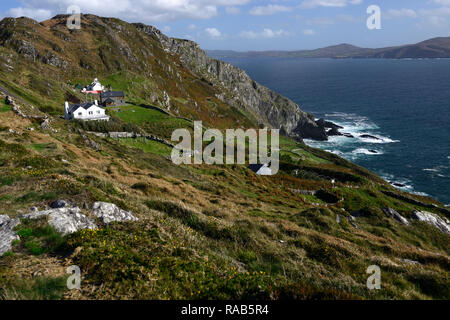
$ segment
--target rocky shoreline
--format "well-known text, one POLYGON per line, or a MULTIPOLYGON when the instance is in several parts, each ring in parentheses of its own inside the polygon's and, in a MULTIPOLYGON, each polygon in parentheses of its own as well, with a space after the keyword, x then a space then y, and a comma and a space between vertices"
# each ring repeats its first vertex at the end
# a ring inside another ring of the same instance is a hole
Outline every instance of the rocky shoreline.
MULTIPOLYGON (((342 132, 340 131, 345 128, 330 121, 320 118, 319 120, 315 120, 315 126, 308 127, 306 126, 299 128, 297 132, 301 135, 303 139, 310 139, 320 141, 328 141, 329 137, 336 136, 341 136, 349 138, 356 138, 369 139, 382 142, 382 139, 373 135, 367 134, 363 134, 356 136, 350 133, 342 132)), ((376 150, 368 150, 374 154, 378 153, 376 150)))

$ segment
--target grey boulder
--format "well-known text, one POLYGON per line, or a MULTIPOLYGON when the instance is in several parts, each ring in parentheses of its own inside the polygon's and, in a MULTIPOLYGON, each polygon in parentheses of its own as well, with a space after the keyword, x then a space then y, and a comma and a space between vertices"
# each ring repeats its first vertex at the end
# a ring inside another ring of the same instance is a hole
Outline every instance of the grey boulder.
POLYGON ((121 209, 114 204, 110 203, 102 202, 95 202, 92 207, 94 215, 99 218, 103 223, 108 224, 112 222, 133 221, 137 221, 138 219, 134 214, 128 211, 121 209))
POLYGON ((398 213, 398 212, 391 208, 387 207, 382 209, 385 214, 393 218, 399 222, 405 225, 409 225, 409 224, 408 220, 398 213))
POLYGON ((444 233, 450 234, 450 227, 449 223, 437 215, 429 212, 423 211, 419 211, 415 210, 417 211, 413 211, 412 216, 414 219, 420 221, 425 222, 435 227, 444 233))
POLYGON ((20 219, 10 219, 8 215, 0 215, 0 257, 5 253, 12 249, 12 241, 21 239, 19 237, 13 230, 16 226, 20 224, 20 219))
POLYGON ((37 219, 48 215, 48 221, 49 225, 53 227, 56 231, 64 236, 70 234, 74 233, 82 229, 89 229, 93 230, 97 228, 93 220, 81 213, 78 207, 72 208, 60 208, 52 209, 44 211, 34 211, 28 214, 21 216, 21 218, 28 219, 37 219))

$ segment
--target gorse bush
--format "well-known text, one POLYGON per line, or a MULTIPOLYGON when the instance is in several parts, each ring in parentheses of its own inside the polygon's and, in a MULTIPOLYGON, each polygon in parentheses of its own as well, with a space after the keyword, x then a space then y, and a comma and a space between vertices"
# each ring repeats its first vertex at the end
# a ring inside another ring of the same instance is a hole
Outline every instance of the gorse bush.
POLYGON ((119 294, 126 298, 139 299, 269 299, 271 290, 270 277, 264 272, 240 272, 234 267, 219 264, 212 260, 204 260, 199 253, 185 246, 176 239, 163 240, 155 227, 142 228, 136 223, 114 224, 101 230, 83 230, 68 237, 67 249, 72 250, 78 247, 84 248, 76 257, 74 262, 90 275, 90 281, 105 283, 105 294, 119 294), (150 286, 147 281, 152 281, 150 286))

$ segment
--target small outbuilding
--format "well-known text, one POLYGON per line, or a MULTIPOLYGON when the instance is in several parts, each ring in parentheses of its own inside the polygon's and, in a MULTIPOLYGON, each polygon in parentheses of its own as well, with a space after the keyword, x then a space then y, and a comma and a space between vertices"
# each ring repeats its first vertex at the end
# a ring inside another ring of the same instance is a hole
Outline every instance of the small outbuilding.
POLYGON ((125 95, 123 91, 106 91, 101 93, 100 94, 100 104, 106 107, 107 106, 120 106, 125 105, 125 95))

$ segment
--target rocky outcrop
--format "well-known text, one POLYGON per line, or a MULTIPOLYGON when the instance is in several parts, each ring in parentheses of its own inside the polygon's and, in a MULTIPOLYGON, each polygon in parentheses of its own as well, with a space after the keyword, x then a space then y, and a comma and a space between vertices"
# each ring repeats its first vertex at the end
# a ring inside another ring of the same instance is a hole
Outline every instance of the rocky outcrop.
POLYGON ((343 136, 343 132, 342 134, 338 129, 334 128, 327 131, 327 136, 343 136))
POLYGON ((325 127, 321 126, 322 125, 317 125, 317 123, 309 121, 300 121, 294 131, 294 133, 295 133, 306 139, 311 139, 315 140, 324 141, 328 140, 328 136, 325 127))
POLYGON ((334 136, 343 136, 349 138, 354 138, 353 134, 348 133, 340 132, 341 129, 344 129, 344 127, 338 125, 330 121, 326 121, 326 120, 322 118, 318 120, 317 119, 316 123, 319 128, 325 132, 327 137, 334 136))
MULTIPOLYGON (((39 50, 39 46, 33 44, 34 37, 33 33, 37 33, 38 22, 35 21, 29 18, 22 17, 17 19, 11 18, 6 18, 0 22, 0 44, 3 46, 11 46, 17 53, 34 62, 38 61, 56 67, 65 69, 70 64, 68 62, 54 53, 48 50, 39 50), (27 25, 28 29, 27 31, 21 30, 21 26, 27 25), (28 36, 27 40, 19 38, 24 35, 28 36), (20 20, 20 24, 16 23, 20 20)), ((55 45, 54 45, 52 49, 59 52, 62 50, 55 45)))
POLYGON ((418 266, 423 265, 419 262, 414 260, 403 258, 405 259, 401 259, 401 261, 410 265, 413 265, 418 266))
POLYGON ((138 136, 138 134, 131 132, 109 132, 108 135, 111 138, 137 138, 138 136))
POLYGON ((363 134, 358 137, 365 139, 370 139, 380 141, 381 141, 383 140, 375 136, 367 134, 363 134))
POLYGON ((10 219, 8 215, 0 215, 0 257, 5 253, 12 249, 12 241, 21 239, 19 237, 13 230, 16 226, 20 224, 20 219, 10 219))
POLYGON ((13 100, 10 96, 6 96, 5 101, 5 102, 7 105, 11 105, 15 102, 13 100))
POLYGON ((5 88, 0 85, 0 92, 1 96, 6 95, 5 99, 5 103, 11 106, 12 111, 16 113, 19 116, 26 119, 31 119, 40 120, 44 121, 48 119, 48 116, 41 113, 33 106, 26 103, 20 98, 14 95, 5 88), (19 101, 22 105, 21 107, 16 101, 19 101), (27 109, 27 112, 24 112, 24 109, 27 109))
POLYGON ((86 146, 94 150, 95 151, 101 151, 101 148, 99 144, 90 138, 85 134, 84 133, 80 128, 78 131, 83 140, 83 141, 85 145, 86 146))
POLYGON ((65 207, 61 208, 47 210, 43 211, 39 211, 35 209, 31 212, 20 217, 26 219, 38 219, 44 217, 48 217, 48 221, 49 225, 53 227, 56 231, 64 236, 70 234, 71 234, 83 229, 89 229, 93 230, 98 228, 97 227, 93 220, 84 215, 78 207, 70 208, 65 207))
POLYGON ((103 223, 108 224, 112 222, 135 221, 139 220, 133 213, 121 209, 114 204, 110 203, 100 202, 95 202, 92 207, 94 215, 99 218, 103 223))
MULTIPOLYGON (((56 231, 64 236, 70 234, 71 234, 83 229, 89 229, 93 230, 99 228, 92 219, 82 213, 79 207, 68 207, 66 201, 58 200, 51 204, 58 208, 53 208, 48 210, 40 211, 36 208, 32 208, 30 213, 24 214, 19 218, 26 219, 39 219, 44 217, 48 217, 48 224, 53 227, 56 231)), ((103 202, 95 202, 92 207, 92 213, 101 220, 104 224, 108 224, 112 222, 137 221, 138 219, 133 213, 121 209, 114 204, 103 202)), ((0 215, 0 225, 1 227, 2 219, 0 215)))
POLYGON ((405 225, 409 225, 409 224, 408 220, 401 215, 396 211, 394 209, 387 207, 389 208, 383 208, 382 211, 388 216, 393 218, 399 222, 405 225))
POLYGON ((314 116, 301 110, 297 104, 252 80, 244 71, 228 63, 210 58, 194 41, 169 38, 153 27, 142 24, 134 24, 137 29, 159 41, 167 52, 178 55, 184 66, 188 68, 191 72, 206 80, 214 86, 224 89, 227 93, 220 96, 223 101, 237 108, 244 109, 254 115, 258 119, 262 119, 270 126, 281 129, 288 135, 295 138, 309 138, 323 140, 327 139, 325 129, 318 126, 315 122, 314 116))
POLYGON ((423 211, 417 211, 417 210, 412 213, 412 218, 419 221, 425 222, 435 227, 444 233, 450 234, 450 225, 448 220, 446 221, 437 215, 429 212, 423 211))

